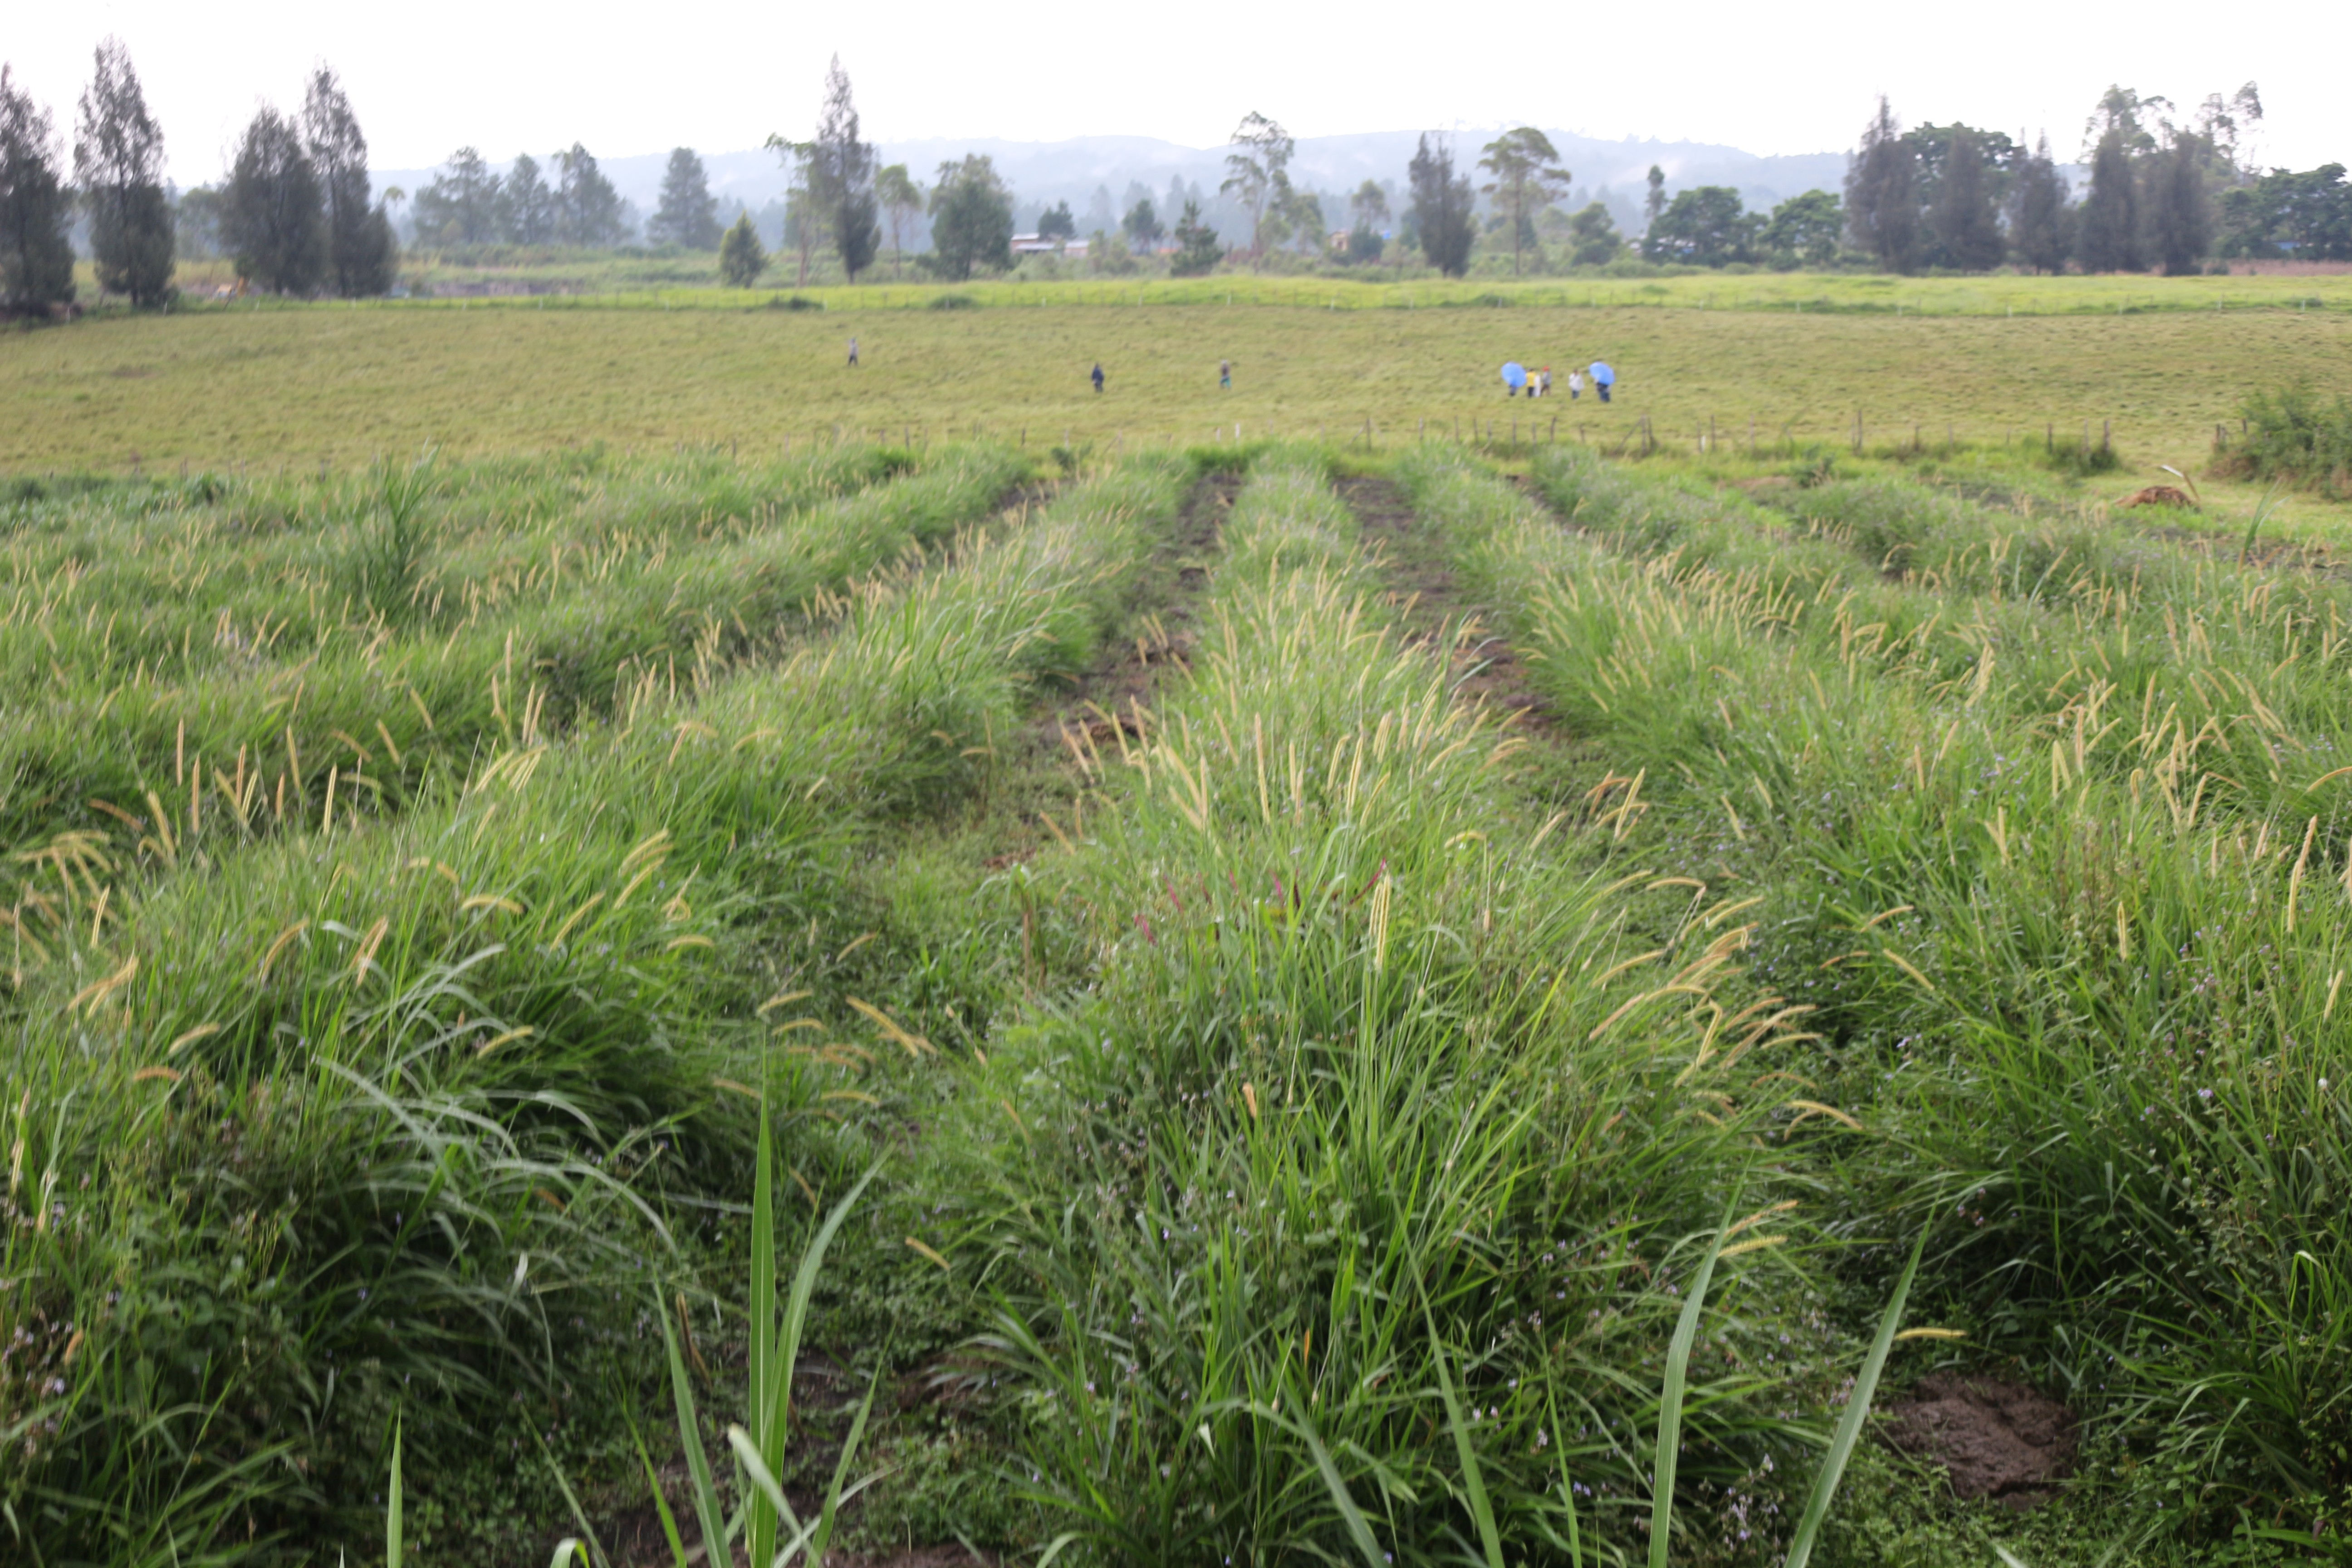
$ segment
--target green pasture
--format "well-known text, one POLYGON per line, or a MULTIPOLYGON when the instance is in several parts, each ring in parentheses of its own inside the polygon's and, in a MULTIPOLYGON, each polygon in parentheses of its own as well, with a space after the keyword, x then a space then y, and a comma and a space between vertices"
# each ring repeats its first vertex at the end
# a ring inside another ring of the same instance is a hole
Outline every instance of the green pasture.
MULTIPOLYGON (((1859 415, 1864 447, 1916 443, 2010 451, 2110 439, 2136 473, 2201 465, 2248 391, 2302 378, 2332 391, 2352 384, 2352 315, 2339 298, 2324 310, 2262 309, 1944 314, 1702 308, 1799 280, 1761 277, 1603 287, 1523 286, 1507 307, 1332 309, 1307 279, 1180 286, 1187 305, 1131 302, 1179 286, 982 287, 974 310, 841 309, 899 295, 886 286, 830 293, 825 311, 769 310, 759 297, 606 298, 208 309, 0 336, 0 472, 354 466, 429 444, 457 456, 602 446, 642 454, 686 444, 770 456, 841 438, 939 439, 981 432, 1031 449, 1259 437, 1364 438, 1376 449, 1433 433, 1647 446, 1852 445, 1859 415), (1564 372, 1600 357, 1622 374, 1616 403, 1507 400, 1496 371, 1507 358, 1564 372), (1654 286, 1689 308, 1644 309, 1623 301, 1654 286), (1216 367, 1234 362, 1234 391, 1220 394, 1216 367), (1087 379, 1097 361, 1109 379, 1097 397, 1087 379), (861 342, 863 368, 845 365, 850 336, 861 342)), ((1927 300, 1937 288, 2125 299, 2130 291, 2114 279, 1898 280, 1811 279, 1820 288, 1927 300)), ((2232 286, 2334 279, 2142 280, 2166 298, 2232 286)))
MULTIPOLYGON (((675 1565, 715 1536, 778 1546, 837 1490, 869 1482, 822 1527, 859 1561, 1664 1564, 2284 1563, 2331 1559, 2347 1521, 2347 1028, 2333 1023, 2352 957, 2352 588, 2305 552, 2242 551, 2243 487, 2184 520, 2095 505, 2122 470, 1872 445, 1865 455, 1526 441, 1273 438, 1157 430, 920 441, 642 437, 512 456, 251 460, 13 484, 0 510, 0 1561, 164 1568, 533 1562, 572 1537, 625 1568, 675 1565), (1868 1434, 1937 1371, 2030 1382, 2073 1412, 2073 1464, 2032 1510, 1967 1498, 1868 1434), (821 1243, 805 1292, 776 1288, 821 1243)), ((639 332, 649 354, 706 327, 832 334, 838 317, 315 310, 121 322, 9 340, 9 352, 141 332, 639 332)), ((1227 320, 1311 339, 1329 319, 1240 308, 1040 312, 1048 325, 1227 320)), ((896 316, 967 354, 1013 310, 896 316)))

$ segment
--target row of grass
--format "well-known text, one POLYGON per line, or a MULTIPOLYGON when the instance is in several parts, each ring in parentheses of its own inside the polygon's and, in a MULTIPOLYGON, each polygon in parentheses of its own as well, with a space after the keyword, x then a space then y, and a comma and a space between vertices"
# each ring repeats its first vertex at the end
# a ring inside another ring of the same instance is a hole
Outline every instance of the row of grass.
POLYGON ((1260 455, 1225 526, 1186 679, 1126 728, 1072 737, 1076 838, 1024 872, 1084 932, 1077 978, 1000 1021, 896 1214, 981 1291, 994 1321, 977 1343, 1013 1381, 1011 1488, 1042 1510, 1042 1533, 1097 1562, 1450 1561, 1482 1549, 1590 1563, 1640 1556, 1653 1517, 1671 1520, 1678 1555, 1735 1545, 1748 1516, 1777 1510, 1841 1373, 1839 1337, 1812 1300, 1784 1188, 1755 1137, 1784 1094, 1769 1079, 1784 1027, 1769 1009, 1737 1016, 1711 994, 1752 929, 1682 883, 1592 874, 1580 847, 1592 830, 1534 812, 1515 774, 1521 741, 1452 695, 1448 653, 1405 637, 1318 454, 1280 447, 1260 455), (1675 1506, 1655 1510, 1655 1435, 1666 1409, 1668 1342, 1710 1237, 1741 1220, 1690 1375, 1675 1506))
POLYGON ((1607 760, 1606 795, 1643 813, 1633 840, 1685 872, 1755 897, 1759 936, 1747 984, 1812 1008, 1805 1026, 1824 1037, 1804 1070, 1855 1126, 1814 1152, 1815 1169, 1856 1226, 1900 1214, 1951 1221, 1922 1285, 1971 1337, 1967 1364, 2021 1367, 2064 1394, 2091 1426, 2084 1488, 2141 1540, 2314 1545, 2343 1528, 2347 1240, 2335 1215, 2348 1176, 2338 994, 2352 934, 2338 763, 2345 678, 2337 588, 2297 574, 2221 568, 2114 529, 2065 529, 1895 489, 1804 497, 1813 537, 1777 531, 1744 506, 1637 481, 1569 452, 1538 458, 1532 477, 1557 516, 1462 465, 1424 477, 1416 494, 1461 539, 1465 568, 1502 611, 1554 713, 1607 760))
MULTIPOLYGON (((305 640, 261 634, 276 605, 282 623, 320 600, 317 579, 248 585, 251 637, 237 639, 235 606, 200 604, 187 620, 213 622, 212 642, 238 644, 236 662, 173 666, 111 646, 117 626, 143 623, 168 645, 173 614, 142 615, 140 600, 163 589, 152 574, 67 571, 58 590, 11 628, 20 652, 54 646, 47 673, 26 676, 0 720, 0 836, 31 853, 65 842, 67 857, 94 863, 169 863, 303 824, 396 816, 436 780, 463 776, 497 746, 535 742, 579 723, 661 704, 709 683, 741 658, 772 656, 807 616, 838 614, 837 597, 854 584, 940 546, 1002 500, 1023 469, 999 448, 944 451, 920 473, 767 516, 768 526, 653 555, 626 572, 566 577, 561 542, 549 542, 542 583, 489 614, 410 615, 437 577, 436 485, 429 472, 388 476, 382 506, 303 534, 300 549, 320 563, 383 548, 385 531, 410 528, 398 574, 415 584, 404 600, 354 610, 350 598, 305 640)), ((35 894, 36 873, 13 899, 19 932, 43 955, 60 934, 35 894)), ((836 487, 841 472, 879 479, 891 468, 887 456, 860 468, 825 458, 793 476, 812 493, 836 487)), ((209 526, 196 546, 231 553, 209 526)))
POLYGON ((618 1408, 600 1397, 606 1371, 640 1366, 656 1281, 686 1287, 746 1183, 749 1085, 766 1083, 802 1141, 859 1111, 784 1026, 802 1019, 873 1032, 845 1003, 792 984, 832 942, 847 862, 868 836, 977 782, 985 736, 1088 656, 1137 568, 1144 523, 1173 510, 1181 468, 1138 463, 1082 487, 1000 537, 967 532, 934 571, 872 579, 840 609, 838 627, 790 656, 554 740, 512 736, 396 819, 299 830, 177 868, 139 899, 61 886, 58 928, 74 944, 25 984, 4 1135, 18 1155, 0 1247, 0 1316, 16 1347, 0 1381, 0 1486, 12 1535, 51 1563, 219 1563, 382 1538, 372 1519, 394 1418, 404 1424, 413 1534, 496 1556, 539 1434, 617 1442, 618 1408))

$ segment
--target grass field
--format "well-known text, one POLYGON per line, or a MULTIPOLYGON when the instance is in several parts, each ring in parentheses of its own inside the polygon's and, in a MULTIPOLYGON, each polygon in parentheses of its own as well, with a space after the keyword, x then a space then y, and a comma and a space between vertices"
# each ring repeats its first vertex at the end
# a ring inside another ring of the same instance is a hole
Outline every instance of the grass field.
POLYGON ((1825 1520, 1815 1563, 2277 1563, 2336 1552, 2343 1526, 2345 1032, 2332 1022, 2352 940, 2352 818, 2344 806, 2346 587, 2299 564, 2241 566, 2130 522, 1873 475, 1741 495, 1696 471, 1547 447, 1499 465, 1448 441, 1384 453, 1264 441, 1092 458, 1048 483, 1004 447, 835 447, 777 461, 586 454, 97 489, 16 503, 5 653, 9 1191, 0 1244, 0 1525, 50 1563, 375 1562, 393 1434, 401 1433, 406 1544, 425 1562, 530 1562, 584 1527, 614 1563, 667 1562, 653 1489, 697 1531, 667 1407, 666 1341, 709 1427, 740 1418, 754 1101, 773 1115, 786 1255, 871 1170, 820 1276, 783 1489, 806 1507, 855 1434, 880 1479, 843 1518, 856 1552, 909 1565, 962 1543, 1092 1562, 1640 1561, 1780 1563, 1883 1310, 1901 1328, 1874 1408, 1942 1368, 2027 1380, 2072 1406, 2081 1462, 2038 1511, 1953 1500, 1929 1468, 1864 1441, 1825 1520))
POLYGON ((304 308, 100 320, 0 340, 0 399, 26 450, 0 457, 0 1559, 126 1568, 383 1562, 395 1440, 413 1561, 538 1563, 574 1533, 622 1568, 667 1564, 761 1493, 730 1422, 804 1517, 838 1476, 877 1476, 840 1520, 855 1562, 923 1568, 969 1553, 1078 1563, 1781 1564, 1801 1539, 1828 1567, 2341 1562, 2352 1515, 2346 976, 2352 964, 2345 507, 2301 495, 2245 550, 2250 487, 2210 482, 2201 513, 2103 505, 2177 452, 2194 469, 2239 393, 2294 375, 2343 389, 2342 311, 1987 317, 1544 307, 1411 310, 1102 305, 940 311, 304 308), (2074 1463, 2038 1509, 1955 1498, 1937 1467, 1868 1436, 1935 1372, 2030 1383, 2072 1413, 2074 1463), (1618 363, 1629 393, 1583 441, 1512 438, 1490 362, 1552 331, 1618 363), (2000 436, 2016 389, 2113 401, 2117 467, 2000 436), (775 1276, 827 1234, 796 1377, 774 1370, 775 1276), (1815 413, 1750 453, 1732 399, 1765 384, 1815 413))
POLYGON ((968 435, 976 427, 1018 444, 1202 441, 1223 432, 1339 440, 1370 424, 1375 444, 1488 423, 1614 444, 1644 417, 1657 440, 1686 447, 1710 422, 1719 444, 1748 439, 1848 442, 1858 412, 1867 443, 1955 437, 1979 444, 2101 439, 2106 429, 2135 465, 2200 463, 2247 391, 2302 377, 2333 392, 2352 383, 2352 310, 2004 316, 1812 315, 1791 311, 1557 308, 1342 310, 1271 305, 1118 306, 835 312, 597 306, 547 309, 506 300, 471 307, 208 310, 0 337, 0 471, 267 465, 352 467, 431 443, 454 455, 488 455, 604 444, 629 452, 719 443, 763 456, 835 436, 968 435), (1559 370, 1602 356, 1623 376, 1617 404, 1507 401, 1496 370, 1508 357, 1559 370), (1234 393, 1219 395, 1217 363, 1235 363, 1234 393), (845 366, 849 335, 860 338, 864 368, 845 366), (1097 398, 1086 377, 1098 360, 1109 380, 1097 398))

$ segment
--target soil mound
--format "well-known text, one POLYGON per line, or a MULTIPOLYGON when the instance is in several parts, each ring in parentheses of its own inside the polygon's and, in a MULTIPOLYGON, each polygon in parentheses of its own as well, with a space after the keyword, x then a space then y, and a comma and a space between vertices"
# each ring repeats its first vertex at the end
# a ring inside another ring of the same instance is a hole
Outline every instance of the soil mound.
POLYGON ((2118 508, 2131 508, 2152 505, 2194 510, 2194 503, 2190 496, 2175 487, 2158 484, 2146 487, 2117 502, 2118 508))
POLYGON ((1955 1495, 1963 1499, 1991 1498, 2021 1512, 2045 1500, 2072 1471, 2076 1442, 2074 1415, 2065 1405, 2022 1384, 1938 1373, 1922 1380, 1908 1401, 1891 1407, 1886 1439, 1900 1451, 1941 1464, 1948 1471, 1955 1495))

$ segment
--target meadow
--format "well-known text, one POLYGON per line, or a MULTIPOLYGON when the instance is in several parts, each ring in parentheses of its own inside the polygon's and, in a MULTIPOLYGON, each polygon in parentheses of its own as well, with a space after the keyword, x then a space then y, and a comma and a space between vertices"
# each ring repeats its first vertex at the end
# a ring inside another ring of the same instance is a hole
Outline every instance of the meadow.
POLYGON ((721 1535, 738 1561, 943 1562, 1718 1564, 2263 1563, 2342 1560, 2347 1510, 2345 979, 2352 923, 2343 504, 2210 482, 2197 514, 2104 504, 2213 418, 2157 366, 2192 343, 2252 388, 2333 342, 2341 312, 1809 321, 1823 377, 1946 388, 1968 342, 2118 395, 2052 342, 2149 367, 2116 467, 1991 436, 1847 440, 1851 411, 1758 444, 1675 437, 1636 373, 1607 439, 1467 431, 1379 421, 1366 441, 1299 362, 1371 353, 1407 411, 1461 336, 1611 325, 1725 388, 1708 333, 1779 331, 1767 311, 1103 307, 863 313, 518 308, 198 311, 0 339, 40 440, 142 431, 140 472, 68 444, 0 490, 0 907, 8 1194, 0 1202, 0 1542, 42 1564, 474 1563, 683 1563, 721 1535), (1939 1374, 2027 1384, 2065 1406, 2063 1474, 1975 1499, 1891 1441, 1939 1374), (953 368, 1129 331, 1157 423, 1080 425, 1095 395, 953 368), (1221 320, 1259 333, 1271 388, 1241 384, 1201 430, 1165 345, 1221 320), (178 465, 163 437, 210 428, 236 384, 303 438, 178 465), (725 398, 792 351, 805 360, 723 429, 725 398), (870 363, 815 366, 854 321, 870 363), (44 424, 78 385, 123 400, 44 424), (921 374, 932 418, 883 419, 921 374), (933 358, 897 369, 900 326, 933 358))
POLYGON ((1850 446, 1858 414, 1866 447, 1912 441, 2002 447, 2110 440, 2140 466, 2201 464, 2249 392, 2304 378, 2330 393, 2346 389, 2352 320, 2340 289, 2321 310, 2295 310, 2277 285, 2335 285, 2339 279, 1812 279, 1820 288, 1911 300, 1906 311, 1703 308, 1795 281, 1762 277, 1521 287, 1508 308, 1440 308, 1424 284, 1381 291, 1384 308, 1347 310, 1318 279, 1210 279, 1215 285, 986 285, 947 293, 977 302, 970 310, 916 308, 943 292, 871 287, 817 295, 824 311, 770 310, 766 294, 395 302, 362 306, 215 308, 0 337, 0 472, 167 471, 232 465, 351 468, 431 445, 455 457, 601 445, 637 454, 694 445, 777 456, 815 441, 986 436, 1021 447, 1277 437, 1399 443, 1432 431, 1535 430, 1615 447, 1636 435, 1675 447, 1776 441, 1850 446), (1508 358, 1557 370, 1606 357, 1622 376, 1615 403, 1507 400, 1496 369, 1508 358), (1935 300, 1963 288, 2043 301, 2037 313, 1937 312, 1935 300), (2132 312, 2071 307, 2126 299, 2117 283, 2197 307, 2132 312), (2214 310, 2223 288, 2261 306, 2214 310), (1131 303, 1174 289, 1192 304, 1131 303), (1219 361, 1234 362, 1234 391, 1219 392, 1219 361), (1108 378, 1099 397, 1087 381, 1097 362, 1108 378), (850 336, 861 342, 861 369, 845 364, 850 336), (1673 303, 1636 305, 1651 288, 1673 303))

